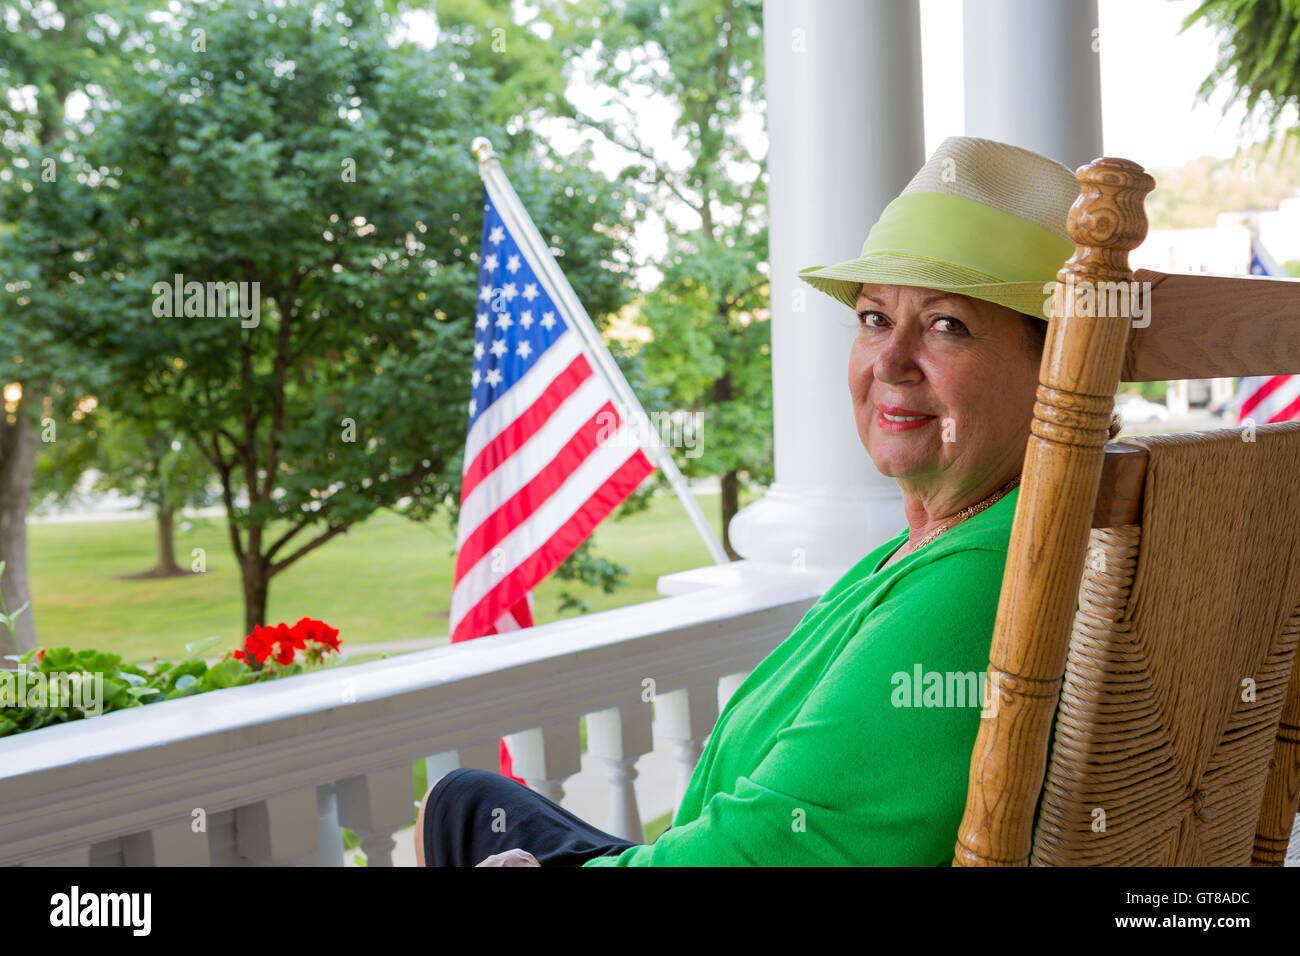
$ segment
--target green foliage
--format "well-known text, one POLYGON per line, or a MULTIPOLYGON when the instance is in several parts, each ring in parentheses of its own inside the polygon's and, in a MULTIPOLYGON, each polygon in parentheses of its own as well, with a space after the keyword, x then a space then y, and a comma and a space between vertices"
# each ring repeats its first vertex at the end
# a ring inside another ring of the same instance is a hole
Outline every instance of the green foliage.
POLYGON ((1169 382, 1165 381, 1131 383, 1125 391, 1135 390, 1140 396, 1150 401, 1163 402, 1168 392, 1169 382))
POLYGON ((75 408, 70 416, 57 424, 57 440, 48 443, 39 457, 33 487, 34 509, 77 504, 82 474, 93 468, 96 474, 91 490, 95 492, 116 492, 136 497, 152 510, 178 511, 186 507, 204 507, 215 503, 213 467, 190 439, 168 434, 155 421, 130 417, 101 406, 86 414, 75 408))
MULTIPOLYGON (((11 638, 15 635, 15 623, 22 613, 28 609, 29 605, 26 601, 11 612, 8 609, 2 592, 0 592, 0 626, 9 631, 11 638)), ((6 565, 5 560, 0 560, 0 578, 3 578, 6 565)))
POLYGON ((69 265, 72 241, 63 229, 67 206, 78 206, 78 216, 88 215, 89 197, 69 178, 60 174, 69 149, 88 133, 84 124, 67 123, 64 108, 74 92, 99 100, 136 55, 123 41, 143 21, 147 10, 129 0, 69 0, 55 4, 34 0, 11 0, 0 5, 0 87, 12 92, 0 100, 0 275, 4 275, 4 301, 30 310, 31 321, 18 321, 11 310, 0 304, 0 383, 20 382, 29 400, 24 403, 34 426, 40 412, 66 418, 84 394, 103 384, 99 369, 85 358, 73 336, 64 335, 79 305, 80 270, 69 265))
POLYGON ((663 274, 662 282, 642 301, 640 317, 654 336, 642 351, 650 400, 642 399, 648 410, 703 411, 703 453, 697 457, 675 449, 676 462, 686 476, 742 474, 762 483, 771 481, 771 385, 767 266, 766 156, 753 153, 743 133, 746 121, 763 115, 762 5, 756 0, 687 0, 669 5, 652 0, 627 0, 614 16, 597 0, 545 0, 523 32, 550 29, 550 42, 571 57, 598 51, 589 79, 608 88, 616 119, 597 119, 568 103, 568 115, 582 130, 598 133, 633 157, 622 176, 634 180, 668 225, 668 257, 654 264, 663 274), (688 156, 684 164, 670 162, 635 132, 630 103, 643 96, 662 96, 678 110, 673 132, 688 156))
POLYGON ((1206 101, 1219 86, 1228 86, 1231 95, 1224 107, 1225 113, 1233 105, 1243 102, 1248 115, 1260 117, 1267 126, 1267 142, 1271 143, 1281 134, 1291 137, 1295 131, 1278 129, 1277 121, 1288 106, 1300 105, 1300 4, 1292 0, 1205 0, 1184 20, 1183 29, 1202 21, 1221 34, 1219 57, 1213 70, 1200 86, 1199 95, 1206 101))
POLYGON ((0 737, 115 711, 173 700, 201 693, 296 675, 305 669, 299 662, 282 667, 270 662, 259 670, 229 656, 211 666, 195 655, 219 639, 214 637, 188 646, 190 656, 176 663, 156 660, 146 668, 122 663, 122 656, 93 649, 50 648, 41 653, 33 651, 21 656, 9 655, 30 675, 45 675, 45 682, 33 676, 21 684, 18 671, 0 669, 0 737), (52 690, 56 685, 70 688, 83 683, 85 691, 72 693, 67 700, 52 690))
POLYGON ((151 66, 118 78, 111 102, 98 102, 85 121, 95 135, 66 142, 53 184, 39 179, 41 152, 35 146, 0 190, 4 216, 20 226, 0 239, 0 264, 14 280, 0 294, 0 328, 24 329, 24 349, 41 367, 56 367, 54 345, 75 341, 80 359, 100 377, 91 386, 102 405, 199 449, 219 479, 230 516, 232 546, 254 592, 302 556, 385 507, 419 520, 458 497, 469 383, 482 186, 468 145, 476 134, 491 137, 523 200, 594 317, 616 311, 627 298, 627 195, 587 167, 587 155, 563 164, 526 130, 505 131, 491 72, 473 62, 478 53, 450 39, 431 50, 388 44, 394 21, 379 6, 341 0, 233 0, 223 4, 177 4, 174 19, 141 27, 135 39, 151 48, 151 66), (158 315, 162 291, 178 273, 187 281, 257 283, 261 314, 255 326, 234 315, 158 315), (273 521, 288 525, 274 540, 265 531, 273 521))

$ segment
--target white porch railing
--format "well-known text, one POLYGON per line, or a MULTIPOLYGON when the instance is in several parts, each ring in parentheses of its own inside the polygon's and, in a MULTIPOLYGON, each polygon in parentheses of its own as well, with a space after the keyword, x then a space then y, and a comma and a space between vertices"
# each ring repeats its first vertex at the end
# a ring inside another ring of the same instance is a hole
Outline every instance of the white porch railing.
POLYGON ((786 637, 830 582, 811 574, 763 571, 741 562, 698 573, 725 585, 453 646, 118 712, 0 739, 0 865, 342 865, 342 826, 359 833, 369 865, 391 865, 392 835, 415 819, 411 763, 427 757, 430 783, 457 764, 497 770, 497 739, 509 734, 516 773, 553 801, 562 799, 564 780, 580 769, 579 717, 588 716, 588 752, 609 767, 611 832, 634 841, 645 840, 632 784, 636 759, 652 749, 652 695, 655 735, 675 740, 679 797, 718 715, 720 682, 726 692, 786 637))

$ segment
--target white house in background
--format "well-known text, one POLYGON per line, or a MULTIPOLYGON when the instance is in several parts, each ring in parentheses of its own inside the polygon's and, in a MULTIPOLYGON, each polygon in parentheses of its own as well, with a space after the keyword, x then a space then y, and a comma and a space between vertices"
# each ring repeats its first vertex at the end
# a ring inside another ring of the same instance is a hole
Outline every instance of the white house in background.
MULTIPOLYGON (((1196 272, 1227 275, 1248 275, 1250 270, 1252 229, 1259 236, 1259 240, 1277 262, 1300 259, 1300 196, 1283 199, 1277 210, 1230 211, 1219 214, 1213 227, 1151 230, 1143 243, 1129 255, 1133 269, 1143 268, 1166 272, 1196 272)), ((1214 405, 1232 397, 1235 390, 1234 379, 1171 383, 1166 401, 1172 413, 1186 413, 1189 401, 1214 405)))

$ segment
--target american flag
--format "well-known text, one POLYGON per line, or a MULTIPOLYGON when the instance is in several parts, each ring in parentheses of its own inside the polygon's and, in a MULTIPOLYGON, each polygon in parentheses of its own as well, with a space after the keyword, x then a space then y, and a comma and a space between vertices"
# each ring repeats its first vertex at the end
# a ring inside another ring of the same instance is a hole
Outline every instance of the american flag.
MULTIPOLYGON (((1243 423, 1249 418, 1256 424, 1300 420, 1300 376, 1282 375, 1243 377, 1239 382, 1236 400, 1238 407, 1238 423, 1243 423)), ((1274 261, 1252 232, 1250 273, 1255 275, 1287 277, 1290 273, 1274 261)))
MULTIPOLYGON (((654 468, 616 407, 614 392, 588 359, 573 316, 566 315, 561 292, 549 286, 544 265, 530 259, 529 244, 511 232, 489 191, 485 190, 473 364, 457 543, 457 558, 450 616, 451 641, 458 642, 533 625, 530 591, 572 553, 590 534, 596 525, 628 497, 654 468)), ((502 741, 502 773, 511 776, 508 751, 502 741)))

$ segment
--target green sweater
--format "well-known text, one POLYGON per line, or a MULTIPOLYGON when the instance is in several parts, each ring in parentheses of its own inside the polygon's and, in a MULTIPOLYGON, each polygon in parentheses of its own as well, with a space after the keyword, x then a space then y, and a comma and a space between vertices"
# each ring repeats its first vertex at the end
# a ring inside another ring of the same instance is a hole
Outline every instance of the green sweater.
POLYGON ((586 866, 948 865, 952 857, 967 792, 970 759, 979 726, 990 648, 1018 489, 882 571, 878 567, 907 540, 907 528, 871 552, 839 579, 805 615, 791 635, 750 673, 722 710, 670 827, 653 843, 587 861, 586 866))

